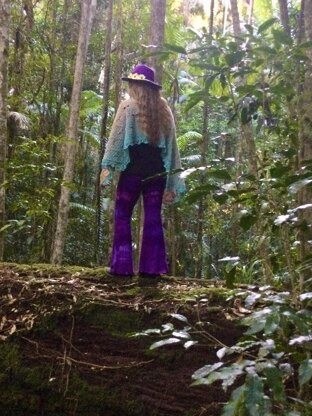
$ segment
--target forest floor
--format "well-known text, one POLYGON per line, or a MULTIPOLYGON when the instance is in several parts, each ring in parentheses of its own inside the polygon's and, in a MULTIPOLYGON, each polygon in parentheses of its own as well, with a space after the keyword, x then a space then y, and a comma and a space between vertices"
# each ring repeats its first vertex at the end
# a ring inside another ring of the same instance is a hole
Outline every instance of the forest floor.
POLYGON ((217 362, 216 352, 224 345, 232 346, 244 330, 238 325, 238 318, 242 315, 235 301, 235 290, 226 289, 221 282, 165 277, 155 284, 141 280, 109 277, 104 269, 92 269, 77 267, 53 267, 49 265, 23 265, 0 263, 0 412, 2 416, 34 415, 55 416, 69 415, 76 416, 163 416, 172 415, 195 416, 220 416, 223 405, 227 402, 230 392, 224 392, 219 382, 208 386, 192 386, 192 374, 203 366, 217 362), (182 341, 150 350, 153 343, 173 336, 182 341), (185 327, 192 327, 192 340, 199 341, 188 349, 184 345, 189 339, 183 339, 185 327), (138 333, 155 328, 163 331, 150 331, 152 335, 132 336, 138 333), (177 333, 172 334, 173 325, 177 333))

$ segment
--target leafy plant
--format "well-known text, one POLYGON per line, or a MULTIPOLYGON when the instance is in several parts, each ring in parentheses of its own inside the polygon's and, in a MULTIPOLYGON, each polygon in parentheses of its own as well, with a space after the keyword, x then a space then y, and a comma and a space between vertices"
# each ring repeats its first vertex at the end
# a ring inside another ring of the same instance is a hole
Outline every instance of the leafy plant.
POLYGON ((219 361, 206 365, 194 372, 192 385, 208 385, 220 381, 225 391, 232 390, 230 399, 223 409, 222 416, 237 416, 241 415, 260 416, 275 416, 279 415, 288 416, 310 415, 312 408, 312 366, 311 351, 312 333, 311 292, 304 293, 293 302, 289 292, 278 292, 269 286, 257 288, 251 287, 246 290, 237 291, 229 300, 238 306, 237 310, 246 316, 239 321, 245 329, 244 335, 232 346, 225 345, 198 325, 192 325, 186 316, 179 314, 170 314, 175 321, 179 321, 183 327, 179 329, 171 322, 164 324, 161 329, 149 329, 136 335, 151 335, 161 337, 161 341, 155 341, 150 348, 154 349, 168 345, 181 344, 187 349, 197 344, 199 340, 211 343, 218 348, 216 354, 219 361))

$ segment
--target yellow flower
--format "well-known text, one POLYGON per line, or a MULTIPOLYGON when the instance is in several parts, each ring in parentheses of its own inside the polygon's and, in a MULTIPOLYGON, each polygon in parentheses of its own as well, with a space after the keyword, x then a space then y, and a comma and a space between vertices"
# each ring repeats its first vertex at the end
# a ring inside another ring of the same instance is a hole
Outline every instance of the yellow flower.
POLYGON ((136 80, 145 80, 146 78, 143 74, 139 74, 133 73, 135 74, 129 74, 128 78, 136 80))

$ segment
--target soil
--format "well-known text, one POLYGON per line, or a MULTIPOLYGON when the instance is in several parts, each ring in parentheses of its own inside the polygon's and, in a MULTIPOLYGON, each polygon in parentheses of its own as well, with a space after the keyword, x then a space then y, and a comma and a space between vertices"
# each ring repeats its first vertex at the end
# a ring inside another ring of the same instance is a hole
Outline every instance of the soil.
POLYGON ((114 416, 162 416, 173 415, 196 416, 218 416, 222 414, 222 408, 228 399, 230 391, 225 392, 218 383, 207 386, 192 386, 192 374, 203 366, 217 362, 216 352, 224 345, 232 346, 242 333, 242 329, 237 325, 237 314, 232 302, 226 299, 232 294, 218 282, 165 278, 157 282, 109 277, 104 269, 58 268, 46 265, 26 266, 3 263, 0 267, 0 338, 0 415, 32 415, 59 416, 63 415, 114 416), (173 337, 181 341, 150 350, 152 343, 173 337), (187 340, 182 338, 184 332, 190 333, 195 344, 188 348, 183 347, 187 340), (136 335, 152 328, 162 330, 162 334, 136 335), (174 334, 165 328, 173 327, 178 332, 174 334))

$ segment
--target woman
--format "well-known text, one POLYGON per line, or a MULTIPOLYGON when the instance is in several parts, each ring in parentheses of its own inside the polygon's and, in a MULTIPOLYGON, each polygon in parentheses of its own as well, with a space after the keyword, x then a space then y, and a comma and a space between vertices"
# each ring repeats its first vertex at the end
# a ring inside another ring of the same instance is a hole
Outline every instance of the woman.
POLYGON ((111 266, 111 273, 115 275, 130 276, 134 275, 132 253, 131 220, 133 209, 141 193, 143 197, 144 215, 144 222, 139 267, 139 274, 143 277, 155 277, 168 272, 161 215, 162 201, 169 203, 174 201, 180 193, 184 192, 184 184, 177 174, 155 176, 181 167, 179 152, 177 147, 174 121, 170 108, 166 102, 160 95, 161 86, 155 82, 154 69, 142 64, 135 67, 130 75, 121 79, 128 81, 130 99, 124 101, 120 104, 115 117, 103 160, 100 180, 103 187, 110 182, 112 171, 121 171, 117 188, 115 210, 114 235, 111 266))

